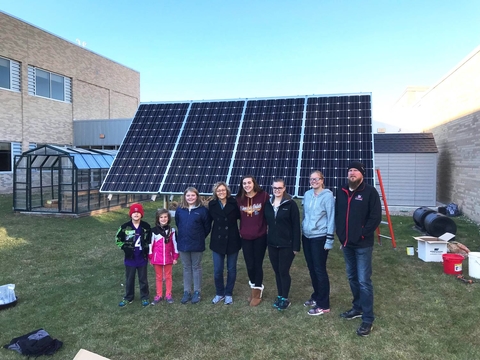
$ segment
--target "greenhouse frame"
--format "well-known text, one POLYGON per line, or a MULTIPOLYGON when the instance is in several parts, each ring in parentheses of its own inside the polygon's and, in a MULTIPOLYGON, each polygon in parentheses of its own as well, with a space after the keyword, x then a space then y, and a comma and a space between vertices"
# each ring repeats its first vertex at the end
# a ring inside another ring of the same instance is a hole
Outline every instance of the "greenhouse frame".
POLYGON ((13 205, 14 211, 50 214, 54 213, 78 215, 88 215, 93 212, 100 211, 107 211, 114 207, 126 206, 131 203, 148 199, 149 195, 141 194, 106 194, 99 191, 103 181, 116 155, 117 150, 88 150, 80 148, 44 145, 15 156, 14 176, 13 181, 14 188, 13 205))

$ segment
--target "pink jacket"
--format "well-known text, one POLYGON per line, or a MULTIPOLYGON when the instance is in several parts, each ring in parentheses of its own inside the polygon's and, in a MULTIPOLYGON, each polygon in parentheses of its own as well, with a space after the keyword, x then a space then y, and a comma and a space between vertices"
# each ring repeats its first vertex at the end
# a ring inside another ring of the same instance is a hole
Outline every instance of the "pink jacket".
POLYGON ((169 236, 169 242, 165 244, 165 240, 162 235, 153 233, 152 234, 151 242, 149 246, 149 255, 148 255, 151 265, 166 265, 173 264, 173 261, 178 259, 179 255, 177 248, 176 236, 174 227, 172 231, 169 236))

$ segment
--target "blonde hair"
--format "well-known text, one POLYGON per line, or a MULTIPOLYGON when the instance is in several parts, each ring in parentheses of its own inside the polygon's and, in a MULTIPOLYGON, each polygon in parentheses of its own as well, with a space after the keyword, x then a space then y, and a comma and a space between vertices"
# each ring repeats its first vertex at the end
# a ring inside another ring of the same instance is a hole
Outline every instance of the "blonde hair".
MULTIPOLYGON (((324 180, 324 176, 322 172, 318 170, 315 170, 311 172, 310 175, 310 176, 315 173, 318 174, 320 179, 324 180)), ((325 184, 323 180, 322 184, 322 188, 325 188, 325 184)))
POLYGON ((198 206, 202 205, 202 200, 201 202, 200 196, 198 190, 194 187, 188 187, 184 192, 183 194, 181 206, 183 208, 189 208, 190 205, 186 202, 186 196, 185 196, 187 192, 191 192, 195 193, 197 197, 196 201, 194 205, 198 207, 198 206))

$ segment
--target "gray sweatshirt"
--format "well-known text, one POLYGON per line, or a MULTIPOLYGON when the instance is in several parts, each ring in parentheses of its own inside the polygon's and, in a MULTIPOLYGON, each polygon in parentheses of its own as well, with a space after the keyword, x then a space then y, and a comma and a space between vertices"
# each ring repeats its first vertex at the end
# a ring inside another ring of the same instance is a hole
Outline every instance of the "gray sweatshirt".
POLYGON ((302 203, 304 209, 303 213, 302 230, 304 236, 308 238, 313 238, 326 236, 328 248, 333 247, 335 224, 335 203, 333 193, 328 189, 324 189, 319 195, 315 196, 312 188, 305 193, 302 203))

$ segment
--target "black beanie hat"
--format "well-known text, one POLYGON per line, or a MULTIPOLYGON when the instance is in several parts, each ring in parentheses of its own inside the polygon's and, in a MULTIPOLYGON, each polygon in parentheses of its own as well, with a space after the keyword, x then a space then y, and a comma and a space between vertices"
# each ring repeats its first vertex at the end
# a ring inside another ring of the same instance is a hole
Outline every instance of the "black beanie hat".
POLYGON ((358 171, 362 173, 362 176, 365 176, 365 170, 364 166, 361 162, 357 161, 352 161, 349 165, 348 170, 352 169, 353 168, 357 169, 358 171))

